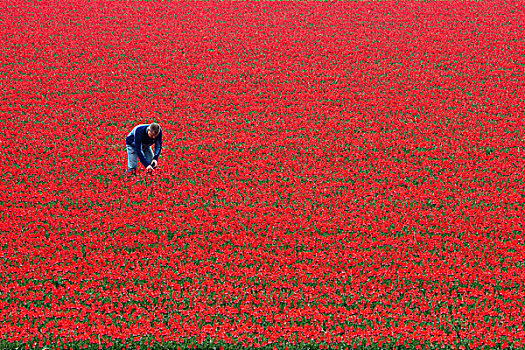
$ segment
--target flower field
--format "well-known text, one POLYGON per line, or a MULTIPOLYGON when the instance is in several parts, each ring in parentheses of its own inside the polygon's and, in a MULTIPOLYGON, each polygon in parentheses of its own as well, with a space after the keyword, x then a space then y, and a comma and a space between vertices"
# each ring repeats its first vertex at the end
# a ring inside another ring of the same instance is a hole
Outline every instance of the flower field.
POLYGON ((366 348, 430 349, 525 348, 525 119, 525 6, 520 2, 456 2, 298 3, 95 1, 7 1, 0 4, 0 149, 2 169, 0 175, 0 348, 5 349, 226 349, 252 347, 272 350, 366 348), (137 177, 126 178, 125 136, 135 125, 155 121, 161 125, 165 141, 157 172, 148 176, 140 163, 137 177))

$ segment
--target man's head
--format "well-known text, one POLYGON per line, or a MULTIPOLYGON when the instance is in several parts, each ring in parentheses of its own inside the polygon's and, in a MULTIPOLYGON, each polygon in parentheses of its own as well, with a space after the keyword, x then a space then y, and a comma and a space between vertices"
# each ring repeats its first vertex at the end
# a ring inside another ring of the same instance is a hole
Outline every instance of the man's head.
POLYGON ((155 138, 160 132, 160 128, 159 124, 155 123, 151 123, 147 130, 149 138, 155 138))

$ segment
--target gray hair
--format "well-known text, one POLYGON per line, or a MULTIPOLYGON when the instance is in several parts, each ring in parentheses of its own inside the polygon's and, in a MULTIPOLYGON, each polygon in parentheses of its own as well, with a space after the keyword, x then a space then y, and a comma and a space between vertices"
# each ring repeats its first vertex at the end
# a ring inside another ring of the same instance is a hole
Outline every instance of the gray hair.
POLYGON ((149 131, 150 129, 154 135, 158 135, 160 131, 160 127, 158 123, 151 123, 149 127, 149 131))

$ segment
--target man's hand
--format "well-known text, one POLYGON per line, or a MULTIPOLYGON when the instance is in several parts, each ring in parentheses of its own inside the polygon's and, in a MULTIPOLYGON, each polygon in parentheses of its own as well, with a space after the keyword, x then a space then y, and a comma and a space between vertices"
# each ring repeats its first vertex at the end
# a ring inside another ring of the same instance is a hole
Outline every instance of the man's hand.
POLYGON ((153 172, 154 168, 150 165, 146 168, 147 173, 149 173, 149 174, 153 172))
POLYGON ((157 160, 154 160, 152 161, 150 166, 154 169, 157 167, 157 160))

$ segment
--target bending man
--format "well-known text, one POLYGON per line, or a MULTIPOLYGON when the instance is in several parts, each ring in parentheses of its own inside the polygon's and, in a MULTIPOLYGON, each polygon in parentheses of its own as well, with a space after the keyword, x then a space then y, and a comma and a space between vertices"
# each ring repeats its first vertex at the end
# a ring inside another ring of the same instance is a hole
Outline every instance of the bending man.
POLYGON ((141 124, 133 128, 133 130, 126 136, 126 142, 128 157, 128 168, 126 172, 128 176, 136 174, 139 159, 144 166, 149 174, 151 172, 157 167, 158 159, 161 153, 162 147, 162 130, 158 123, 152 123, 150 124, 141 124), (155 143, 155 154, 153 154, 151 147, 155 143))

